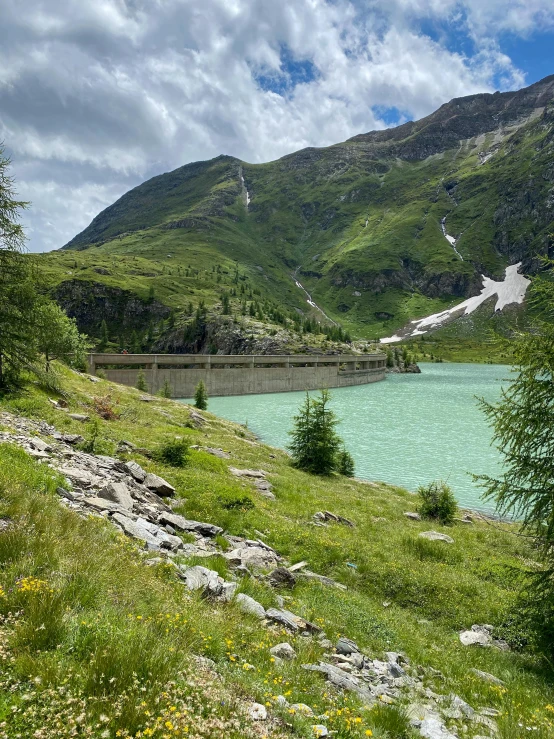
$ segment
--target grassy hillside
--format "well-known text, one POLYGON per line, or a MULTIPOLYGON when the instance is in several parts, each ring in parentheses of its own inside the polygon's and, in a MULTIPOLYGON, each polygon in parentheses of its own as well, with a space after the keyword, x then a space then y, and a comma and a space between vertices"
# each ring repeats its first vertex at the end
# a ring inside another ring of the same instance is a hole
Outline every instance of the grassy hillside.
MULTIPOLYGON (((477 519, 446 528, 405 518, 418 502, 407 491, 388 485, 334 477, 322 480, 291 468, 287 455, 256 440, 243 428, 204 413, 206 422, 195 427, 188 407, 162 398, 146 404, 136 391, 63 370, 63 390, 71 412, 89 414, 98 424, 97 453, 132 458, 176 487, 175 510, 190 519, 210 522, 225 528, 216 541, 222 554, 231 547, 225 535, 261 538, 291 564, 306 559, 312 571, 336 579, 347 591, 300 578, 292 590, 271 587, 266 579, 237 573, 239 589, 270 608, 283 596, 286 608, 318 625, 334 643, 340 634, 355 640, 367 655, 380 660, 387 651, 403 652, 410 661, 409 674, 418 679, 391 703, 379 700, 369 709, 352 693, 341 693, 301 665, 322 660, 327 649, 316 636, 295 635, 240 612, 235 602, 216 603, 187 592, 167 564, 146 564, 153 558, 99 517, 83 518, 61 506, 55 491, 62 479, 45 464, 30 457, 6 439, 0 446, 0 600, 3 673, 0 682, 0 737, 233 737, 314 737, 313 725, 324 724, 339 737, 418 737, 405 715, 410 706, 413 718, 434 695, 446 696, 440 710, 448 715, 451 694, 456 694, 477 710, 489 708, 483 722, 466 720, 454 711, 447 721, 453 731, 470 737, 489 736, 491 715, 503 739, 517 739, 529 730, 542 739, 553 735, 552 672, 535 656, 512 620, 517 573, 532 565, 533 554, 515 526, 477 519), (512 646, 511 651, 462 646, 457 633, 476 623, 490 623, 512 646), (177 435, 194 445, 188 466, 179 470, 152 460, 150 452, 177 435), (263 498, 250 483, 231 474, 229 467, 264 469, 277 499, 263 498), (326 509, 352 520, 354 528, 336 523, 314 527, 313 514, 326 509), (299 655, 291 662, 273 659, 268 648, 287 640, 299 655), (455 544, 422 540, 417 534, 431 528, 450 534, 455 544), (247 712, 252 700, 267 705, 268 720, 254 722, 247 712), (495 675, 504 685, 488 683, 471 671, 475 668, 495 675), (116 417, 106 422, 94 410, 108 405, 116 417), (305 718, 294 703, 307 704, 319 718, 305 718), (199 447, 224 449, 229 458, 219 459, 199 447), (132 452, 116 451, 122 439, 138 447, 132 452)), ((34 434, 50 439, 39 422, 46 421, 64 433, 80 433, 89 439, 93 429, 52 406, 45 392, 33 383, 0 401, 0 430, 13 433, 17 415, 36 421, 34 434)), ((214 568, 228 579, 233 576, 225 558, 219 556, 187 562, 214 568)))
MULTIPOLYGON (((527 274, 538 271, 538 256, 547 253, 551 244, 552 200, 554 177, 554 77, 516 93, 474 96, 452 101, 424 120, 386 131, 366 134, 325 149, 307 149, 266 164, 250 165, 228 156, 191 164, 155 178, 132 190, 100 214, 61 251, 39 258, 49 275, 48 285, 62 304, 71 306, 75 292, 87 292, 96 308, 96 323, 86 329, 97 332, 103 316, 110 320, 116 332, 126 327, 122 314, 106 312, 97 293, 108 287, 145 299, 152 287, 159 302, 179 313, 190 302, 216 306, 228 284, 211 271, 215 266, 232 275, 237 268, 259 296, 293 315, 300 313, 327 323, 320 312, 308 305, 306 295, 294 283, 298 278, 329 318, 357 337, 369 339, 390 335, 408 321, 445 308, 480 290, 482 273, 500 279, 506 266, 522 260, 527 274), (458 255, 442 233, 442 220, 448 234, 456 239, 458 255)), ((232 311, 240 315, 243 294, 231 295, 232 311)), ((148 316, 136 322, 145 330, 148 316)))

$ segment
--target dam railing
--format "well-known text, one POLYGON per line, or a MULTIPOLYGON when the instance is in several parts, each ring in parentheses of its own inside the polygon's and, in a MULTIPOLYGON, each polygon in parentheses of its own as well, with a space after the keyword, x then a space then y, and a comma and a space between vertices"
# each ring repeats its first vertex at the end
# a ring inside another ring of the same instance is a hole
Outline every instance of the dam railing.
POLYGON ((92 375, 101 369, 107 379, 128 386, 136 387, 139 375, 142 370, 151 395, 157 393, 167 382, 174 398, 191 398, 194 394, 194 390, 200 379, 205 382, 209 396, 218 396, 313 390, 323 388, 333 388, 371 383, 385 378, 386 356, 380 352, 356 355, 211 355, 187 354, 119 354, 97 353, 88 355, 88 370, 92 375))

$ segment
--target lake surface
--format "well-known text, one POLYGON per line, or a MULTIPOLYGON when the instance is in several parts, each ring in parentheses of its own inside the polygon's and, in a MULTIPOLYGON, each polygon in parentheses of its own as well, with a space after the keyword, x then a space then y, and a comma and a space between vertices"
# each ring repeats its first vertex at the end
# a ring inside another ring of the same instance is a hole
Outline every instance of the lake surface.
MULTIPOLYGON (((415 490, 420 485, 441 478, 448 481, 461 505, 474 509, 491 510, 491 506, 480 500, 481 491, 469 474, 498 474, 501 469, 501 459, 497 450, 491 446, 491 432, 475 396, 493 401, 499 398, 502 384, 507 384, 511 369, 506 366, 463 364, 421 364, 421 375, 389 374, 384 382, 332 390, 332 406, 340 420, 338 430, 356 463, 356 475, 371 480, 380 480, 415 490)), ((303 392, 209 398, 209 410, 215 414, 238 423, 244 423, 265 442, 283 449, 288 443, 292 420, 304 398, 303 392)))

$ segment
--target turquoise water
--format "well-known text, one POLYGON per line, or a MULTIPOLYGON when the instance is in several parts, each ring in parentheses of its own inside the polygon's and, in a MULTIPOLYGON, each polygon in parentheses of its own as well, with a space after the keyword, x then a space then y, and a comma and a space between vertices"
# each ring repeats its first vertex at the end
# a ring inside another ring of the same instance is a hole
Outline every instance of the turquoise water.
MULTIPOLYGON (((480 491, 469 474, 497 474, 501 468, 500 454, 491 445, 491 432, 477 403, 476 396, 491 400, 499 398, 502 382, 510 376, 510 368, 505 366, 462 364, 421 364, 421 375, 387 375, 386 381, 362 386, 332 390, 332 406, 341 420, 338 430, 355 460, 357 476, 372 480, 380 480, 414 490, 420 485, 439 478, 447 480, 453 489, 460 504, 473 509, 489 510, 491 506, 480 501, 480 491)), ((235 422, 244 423, 265 442, 282 448, 287 445, 293 417, 302 401, 304 393, 286 393, 210 398, 209 411, 235 422)))

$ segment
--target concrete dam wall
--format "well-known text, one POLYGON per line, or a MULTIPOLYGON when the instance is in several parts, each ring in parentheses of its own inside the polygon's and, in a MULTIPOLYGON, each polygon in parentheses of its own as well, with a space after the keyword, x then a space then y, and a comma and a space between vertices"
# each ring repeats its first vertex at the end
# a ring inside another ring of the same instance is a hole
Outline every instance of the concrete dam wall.
POLYGON ((359 355, 211 355, 89 354, 88 359, 88 370, 93 375, 100 369, 110 381, 136 388, 139 372, 143 372, 150 394, 156 394, 168 381, 173 398, 191 398, 194 394, 194 390, 200 379, 205 382, 209 396, 239 395, 312 390, 365 384, 385 379, 386 355, 379 353, 359 355))

